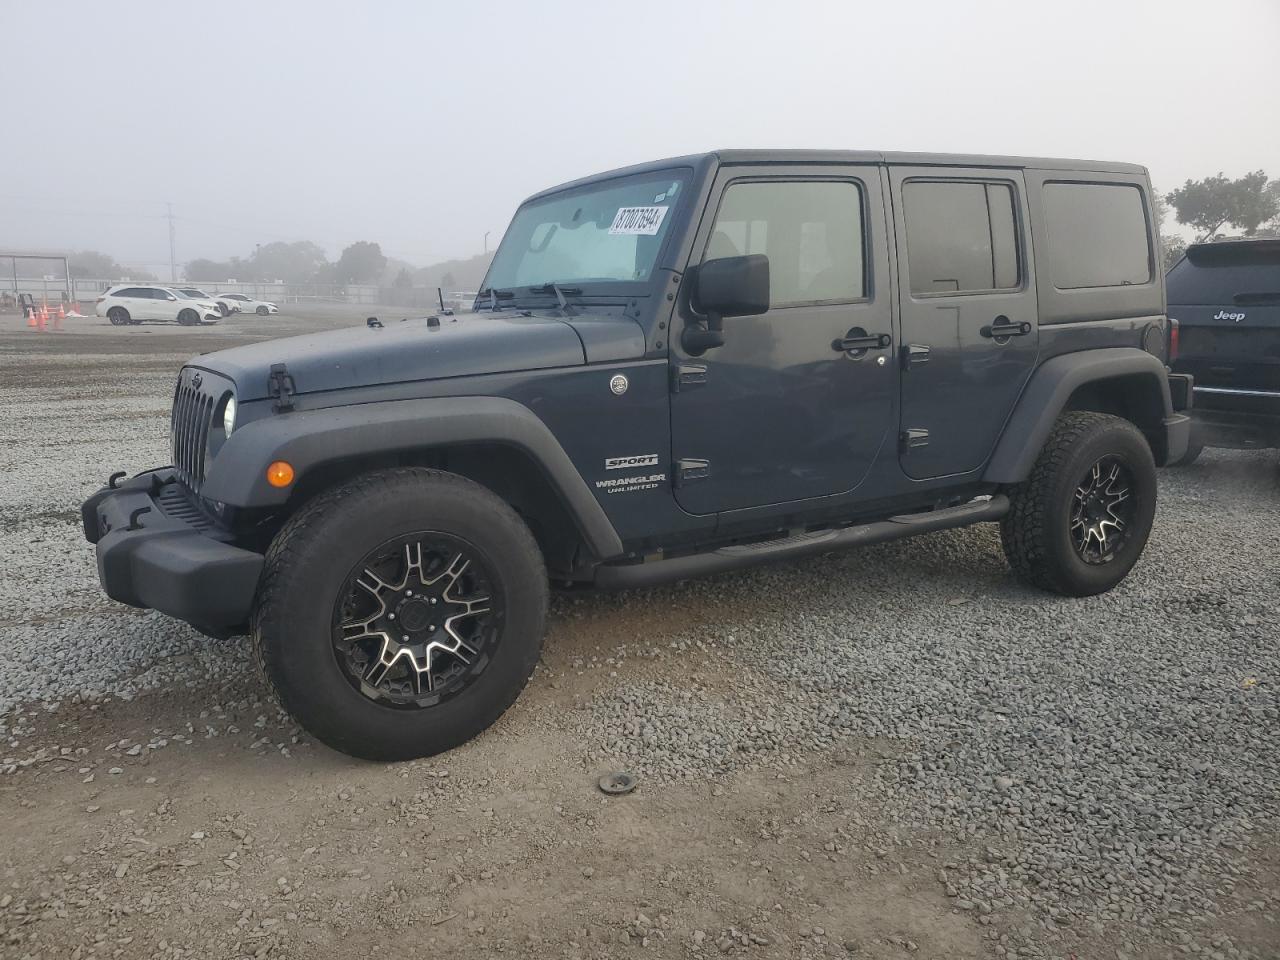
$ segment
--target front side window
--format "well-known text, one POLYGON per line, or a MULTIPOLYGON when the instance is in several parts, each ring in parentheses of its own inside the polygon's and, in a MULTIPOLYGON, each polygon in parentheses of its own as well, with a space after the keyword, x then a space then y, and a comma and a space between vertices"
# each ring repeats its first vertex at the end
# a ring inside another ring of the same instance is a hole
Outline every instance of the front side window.
POLYGON ((1019 258, 1013 188, 1008 182, 908 181, 902 188, 906 226, 910 288, 913 295, 949 294, 1016 289, 1019 282, 1019 258))
POLYGON ((853 181, 746 181, 730 184, 725 190, 703 260, 761 253, 769 257, 771 308, 826 302, 847 302, 866 298, 862 189, 853 181))
POLYGON ((530 202, 517 212, 496 254, 484 286, 497 289, 539 286, 550 283, 576 286, 593 283, 648 281, 683 195, 686 181, 682 170, 617 181, 604 182, 530 202))
POLYGON ((1050 277, 1059 290, 1146 284, 1152 280, 1151 244, 1142 194, 1137 185, 1113 183, 1047 182, 1042 190, 1048 238, 1050 277))

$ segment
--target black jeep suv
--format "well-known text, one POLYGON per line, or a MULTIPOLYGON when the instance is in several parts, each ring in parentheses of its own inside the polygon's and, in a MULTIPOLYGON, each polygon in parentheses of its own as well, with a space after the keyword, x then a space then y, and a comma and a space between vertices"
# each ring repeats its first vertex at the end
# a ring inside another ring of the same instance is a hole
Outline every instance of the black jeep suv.
POLYGON ((1189 450, 1179 462, 1180 466, 1194 461, 1204 446, 1241 448, 1280 447, 1280 238, 1195 243, 1167 274, 1168 308, 1173 330, 1172 369, 1195 376, 1195 409, 1189 450))
POLYGON ((1142 553, 1156 509, 1155 468, 1186 453, 1188 379, 1171 379, 1164 364, 1167 324, 1146 170, 1126 164, 870 152, 727 151, 650 163, 581 180, 534 195, 517 210, 469 316, 380 323, 200 355, 180 371, 172 405, 172 465, 107 485, 83 504, 83 522, 110 597, 177 616, 214 635, 248 630, 268 679, 286 707, 321 741, 364 758, 408 758, 447 750, 486 728, 517 698, 540 656, 549 581, 626 588, 996 520, 1012 570, 1031 585, 1075 597, 1100 593, 1122 581, 1142 553))

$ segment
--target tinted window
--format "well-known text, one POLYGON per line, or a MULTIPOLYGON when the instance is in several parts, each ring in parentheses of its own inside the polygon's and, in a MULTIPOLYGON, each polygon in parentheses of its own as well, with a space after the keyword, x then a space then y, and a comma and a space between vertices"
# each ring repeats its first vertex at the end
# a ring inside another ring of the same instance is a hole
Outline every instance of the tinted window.
POLYGON ((145 298, 146 294, 137 288, 124 288, 112 294, 112 296, 124 298, 145 298))
POLYGON ((1140 189, 1134 185, 1057 182, 1047 182, 1042 190, 1048 238, 1049 272, 1054 286, 1061 290, 1149 283, 1152 278, 1150 243, 1143 199, 1140 189))
POLYGON ((802 303, 857 300, 866 296, 861 189, 853 182, 752 182, 731 184, 725 191, 703 260, 750 254, 766 254, 769 258, 772 307, 802 303))
POLYGON ((912 294, 954 293, 1016 288, 1019 281, 1019 262, 1013 188, 1007 183, 996 183, 908 181, 903 188, 910 281, 912 294))
POLYGON ((1234 245, 1221 244, 1192 249, 1190 256, 1178 262, 1167 275, 1167 296, 1170 305, 1193 305, 1240 306, 1280 304, 1280 243, 1264 241, 1259 243, 1244 242, 1234 245))

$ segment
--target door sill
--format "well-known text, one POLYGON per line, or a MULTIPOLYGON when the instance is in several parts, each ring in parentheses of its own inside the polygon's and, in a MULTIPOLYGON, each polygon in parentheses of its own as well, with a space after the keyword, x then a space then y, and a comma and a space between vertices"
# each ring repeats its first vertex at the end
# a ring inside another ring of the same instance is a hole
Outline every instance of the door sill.
POLYGON ((882 521, 842 528, 817 531, 756 543, 731 545, 699 554, 632 564, 599 566, 595 571, 594 584, 603 589, 626 589, 644 587, 742 568, 776 560, 791 559, 864 545, 889 541, 928 532, 999 520, 1009 511, 1008 496, 998 494, 986 499, 976 500, 957 506, 919 513, 897 515, 882 521))

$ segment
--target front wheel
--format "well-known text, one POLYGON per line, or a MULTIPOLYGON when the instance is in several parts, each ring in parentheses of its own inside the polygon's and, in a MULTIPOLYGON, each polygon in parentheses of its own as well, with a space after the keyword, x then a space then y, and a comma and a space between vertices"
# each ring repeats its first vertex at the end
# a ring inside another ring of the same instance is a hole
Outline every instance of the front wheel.
POLYGON ((260 316, 268 316, 269 312, 268 308, 264 306, 260 306, 256 308, 256 313, 260 316))
POLYGON ((514 702, 534 670, 541 648, 549 586, 541 554, 528 528, 510 506, 487 489, 461 477, 437 470, 402 468, 363 475, 314 499, 287 523, 269 548, 252 619, 253 645, 266 676, 285 708, 316 738, 339 751, 370 760, 402 760, 432 755, 455 747, 485 730, 514 702))
POLYGON ((189 326, 198 325, 200 322, 199 314, 194 310, 188 308, 180 311, 177 317, 179 324, 189 326))
POLYGON ((1070 412, 1059 418, 1027 480, 1010 491, 1011 509, 1001 523, 1001 540, 1007 558, 1018 577, 1035 586, 1069 596, 1089 596, 1107 591, 1124 579, 1142 554, 1154 520, 1157 487, 1154 460, 1146 439, 1132 423, 1119 417, 1093 412, 1070 412))

